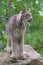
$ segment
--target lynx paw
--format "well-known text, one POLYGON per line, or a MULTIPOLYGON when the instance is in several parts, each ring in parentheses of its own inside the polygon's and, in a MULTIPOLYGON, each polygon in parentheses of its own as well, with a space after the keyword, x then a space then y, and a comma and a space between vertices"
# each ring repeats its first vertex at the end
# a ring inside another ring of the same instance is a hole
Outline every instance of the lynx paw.
POLYGON ((24 54, 20 54, 22 55, 19 55, 19 59, 23 59, 22 60, 26 59, 26 56, 24 54))
POLYGON ((8 52, 11 53, 12 53, 12 51, 10 47, 6 48, 3 50, 8 52))
POLYGON ((19 58, 17 57, 18 56, 12 55, 9 57, 13 60, 17 60, 19 58))

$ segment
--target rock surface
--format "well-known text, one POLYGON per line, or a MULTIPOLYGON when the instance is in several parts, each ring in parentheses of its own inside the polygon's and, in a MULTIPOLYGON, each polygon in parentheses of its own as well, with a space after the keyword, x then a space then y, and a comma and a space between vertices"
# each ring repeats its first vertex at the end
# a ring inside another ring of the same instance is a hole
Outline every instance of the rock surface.
POLYGON ((28 45, 24 45, 24 53, 30 56, 27 57, 23 60, 17 59, 19 60, 11 60, 10 58, 10 54, 7 52, 2 51, 4 52, 0 52, 0 65, 43 65, 43 57, 32 48, 32 47, 28 45))

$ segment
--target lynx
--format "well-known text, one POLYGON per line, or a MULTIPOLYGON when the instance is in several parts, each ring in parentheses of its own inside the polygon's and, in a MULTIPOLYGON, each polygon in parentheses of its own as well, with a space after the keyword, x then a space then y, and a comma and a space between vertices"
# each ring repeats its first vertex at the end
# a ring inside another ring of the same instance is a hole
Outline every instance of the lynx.
POLYGON ((6 48, 7 52, 11 52, 11 56, 10 56, 12 59, 23 58, 25 57, 23 51, 24 42, 24 38, 26 27, 26 22, 31 22, 32 20, 32 16, 31 12, 26 9, 22 9, 24 10, 21 10, 19 14, 14 15, 11 17, 9 19, 8 24, 7 22, 6 27, 7 41, 7 47, 6 48))

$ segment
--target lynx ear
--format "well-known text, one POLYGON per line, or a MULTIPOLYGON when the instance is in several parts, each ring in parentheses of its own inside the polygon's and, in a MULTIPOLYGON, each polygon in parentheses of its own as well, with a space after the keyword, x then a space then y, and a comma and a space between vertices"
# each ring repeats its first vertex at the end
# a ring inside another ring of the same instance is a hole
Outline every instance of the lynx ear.
POLYGON ((22 15, 25 11, 26 12, 25 8, 22 9, 22 15))
POLYGON ((21 12, 20 13, 20 14, 24 14, 26 11, 26 9, 24 7, 21 12))

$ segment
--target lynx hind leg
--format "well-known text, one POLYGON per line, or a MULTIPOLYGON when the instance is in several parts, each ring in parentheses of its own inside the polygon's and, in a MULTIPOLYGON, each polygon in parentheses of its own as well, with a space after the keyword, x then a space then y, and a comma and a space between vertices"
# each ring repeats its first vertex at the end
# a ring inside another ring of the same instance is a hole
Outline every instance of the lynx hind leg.
POLYGON ((5 49, 4 50, 10 53, 11 53, 11 41, 8 37, 7 41, 7 45, 5 49))

